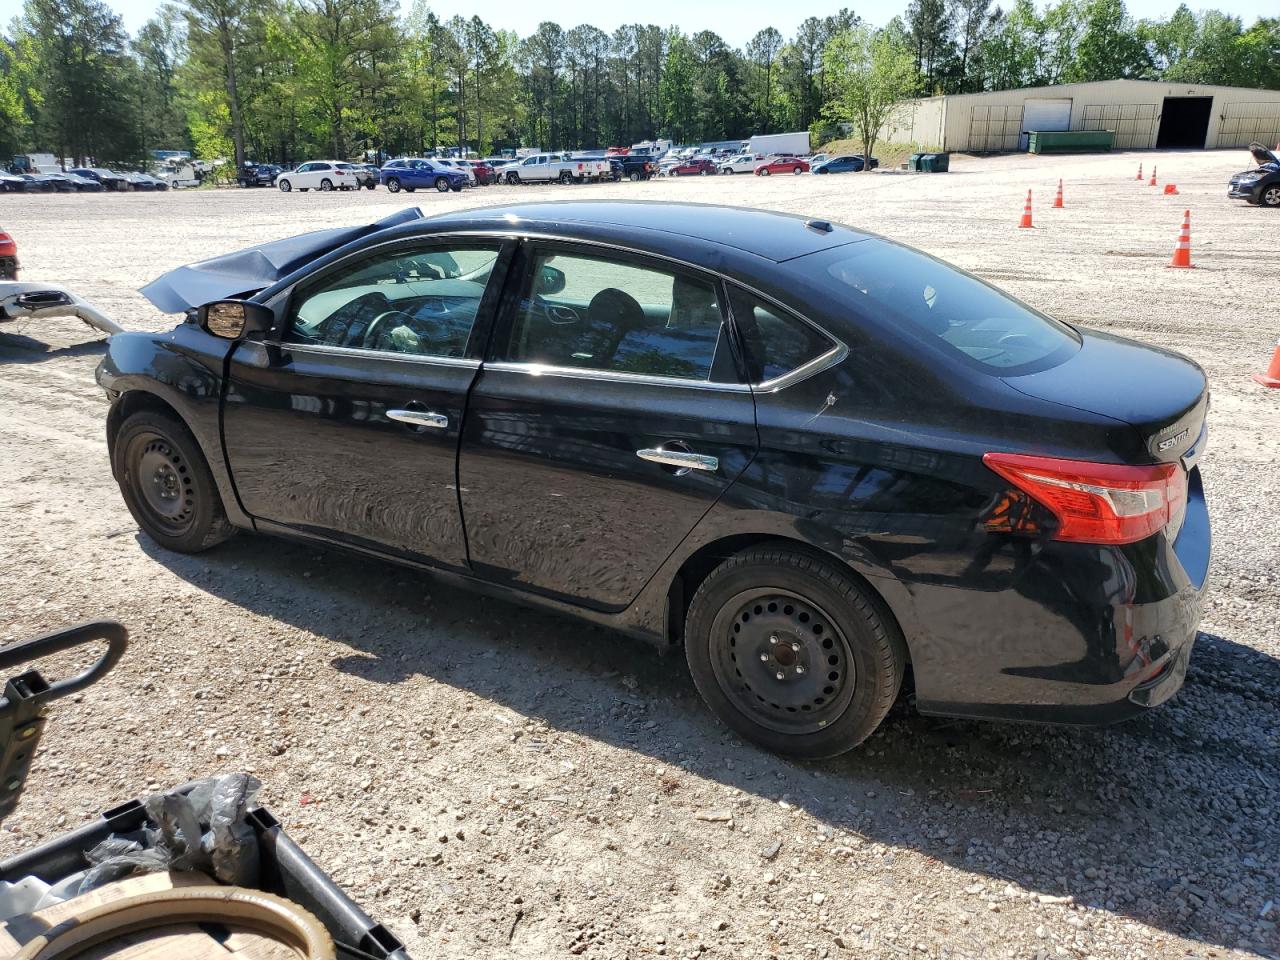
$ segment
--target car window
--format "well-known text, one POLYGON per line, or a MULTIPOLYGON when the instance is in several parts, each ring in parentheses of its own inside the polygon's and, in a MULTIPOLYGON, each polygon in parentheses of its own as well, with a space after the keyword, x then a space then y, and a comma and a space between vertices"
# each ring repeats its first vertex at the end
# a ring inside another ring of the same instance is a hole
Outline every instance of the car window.
POLYGON ((353 348, 430 357, 463 357, 499 248, 497 243, 470 242, 458 245, 403 249, 376 255, 329 276, 315 286, 297 293, 286 340, 295 343, 353 348))
POLYGON ((776 306, 740 288, 731 288, 730 298, 734 321, 745 348, 749 380, 753 383, 761 383, 779 378, 830 351, 835 346, 835 342, 811 325, 776 306))
POLYGON ((1069 326, 1039 313, 985 282, 926 254, 876 238, 795 259, 794 267, 803 271, 807 280, 839 302, 879 323, 906 328, 982 368, 1004 376, 1030 372, 1066 358, 1079 344, 1079 337, 1069 326))
POLYGON ((499 360, 697 380, 734 380, 733 361, 725 344, 717 284, 705 278, 605 257, 543 251, 534 258, 512 328, 499 360))

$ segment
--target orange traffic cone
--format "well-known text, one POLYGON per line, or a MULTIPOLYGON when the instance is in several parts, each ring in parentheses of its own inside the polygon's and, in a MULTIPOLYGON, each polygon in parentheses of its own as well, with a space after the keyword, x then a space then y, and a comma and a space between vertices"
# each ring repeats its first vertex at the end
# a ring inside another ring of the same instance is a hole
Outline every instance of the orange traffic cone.
POLYGON ((1278 342, 1266 373, 1252 374, 1252 379, 1266 387, 1273 388, 1280 388, 1280 344, 1278 342))
POLYGON ((1064 208, 1063 195, 1063 182, 1060 178, 1058 182, 1057 190, 1052 207, 1056 209, 1060 209, 1064 208))
POLYGON ((1032 215, 1032 192, 1029 188, 1023 212, 1018 228, 1033 228, 1032 215))
POLYGON ((1179 237, 1169 267, 1182 268, 1192 268, 1190 253, 1190 210, 1185 210, 1184 219, 1179 237))
POLYGON ((1165 185, 1164 190, 1164 195, 1180 195, 1175 184, 1170 183, 1165 185))
POLYGON ((1148 186, 1157 186, 1157 171, 1154 165, 1153 166, 1150 178, 1148 182, 1148 186))
POLYGON ((1144 179, 1143 174, 1143 167, 1142 163, 1140 163, 1136 178, 1139 182, 1144 179))

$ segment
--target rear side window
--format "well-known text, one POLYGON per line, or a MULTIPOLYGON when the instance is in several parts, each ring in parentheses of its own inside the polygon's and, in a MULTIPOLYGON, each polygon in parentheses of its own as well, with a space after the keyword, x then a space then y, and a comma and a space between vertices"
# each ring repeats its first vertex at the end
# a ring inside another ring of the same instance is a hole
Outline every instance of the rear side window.
POLYGON ((1008 376, 1045 368, 1063 360, 1078 347, 1079 338, 1071 328, 1040 313, 977 278, 921 252, 881 240, 866 240, 797 259, 794 264, 805 271, 805 276, 837 302, 842 302, 875 321, 910 329, 917 334, 936 339, 936 343, 994 374, 1008 376))
POLYGON ((786 313, 779 308, 743 290, 732 288, 730 298, 734 319, 745 348, 750 382, 761 383, 779 378, 828 352, 835 346, 832 340, 807 323, 786 313))

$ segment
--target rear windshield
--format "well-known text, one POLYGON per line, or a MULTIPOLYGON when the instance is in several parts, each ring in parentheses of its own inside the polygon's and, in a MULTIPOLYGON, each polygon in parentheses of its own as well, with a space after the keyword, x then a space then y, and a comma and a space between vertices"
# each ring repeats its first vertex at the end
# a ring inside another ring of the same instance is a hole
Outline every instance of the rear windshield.
POLYGON ((807 277, 839 302, 847 302, 865 317, 932 338, 936 344, 972 364, 1002 376, 1031 372, 1064 361, 1079 345, 1079 336, 1068 326, 1042 314, 971 275, 923 253, 878 238, 839 247, 801 259, 807 277))

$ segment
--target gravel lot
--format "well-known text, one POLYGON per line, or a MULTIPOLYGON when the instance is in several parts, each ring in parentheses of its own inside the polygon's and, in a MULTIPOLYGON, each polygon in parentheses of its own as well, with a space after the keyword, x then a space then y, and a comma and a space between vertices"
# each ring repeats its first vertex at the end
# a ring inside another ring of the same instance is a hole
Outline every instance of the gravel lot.
POLYGON ((59 704, 23 806, 0 829, 0 855, 68 829, 127 796, 223 770, 248 769, 264 780, 264 801, 334 878, 421 957, 583 957, 1134 958, 1280 956, 1280 642, 1274 626, 1280 603, 1280 395, 1247 379, 1268 361, 1277 333, 1279 214, 1226 200, 1225 180, 1248 163, 1245 151, 957 159, 949 176, 723 177, 602 186, 485 188, 445 196, 218 190, 142 195, 0 197, 0 223, 17 236, 27 279, 61 280, 131 326, 158 330, 170 324, 134 291, 167 268, 320 226, 365 222, 411 202, 428 211, 533 198, 618 197, 747 204, 846 221, 906 241, 972 270, 1056 316, 1182 350, 1205 366, 1213 385, 1211 441, 1203 463, 1217 550, 1202 634, 1184 692, 1155 713, 1112 729, 1076 731, 922 719, 901 708, 863 749, 837 762, 796 766, 746 746, 718 727, 697 699, 682 661, 563 619, 440 590, 427 576, 247 535, 197 559, 165 554, 137 534, 110 476, 103 437, 104 401, 91 376, 104 348, 75 321, 48 321, 0 331, 0 639, 13 640, 91 617, 114 616, 132 628, 135 646, 116 674, 79 698, 59 704), (1192 209, 1194 271, 1165 270, 1185 207, 1192 209), (1133 179, 1139 160, 1182 192, 1169 198, 1133 179), (1016 230, 1026 188, 1035 188, 1036 230, 1016 230), (1058 177, 1065 179, 1066 210, 1048 209, 1058 177))

